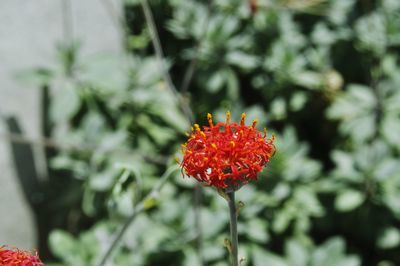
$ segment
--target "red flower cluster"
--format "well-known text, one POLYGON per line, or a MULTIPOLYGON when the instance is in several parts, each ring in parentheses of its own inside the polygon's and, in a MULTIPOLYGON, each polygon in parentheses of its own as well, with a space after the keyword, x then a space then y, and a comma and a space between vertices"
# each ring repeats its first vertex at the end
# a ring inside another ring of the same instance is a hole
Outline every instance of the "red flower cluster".
POLYGON ((4 247, 0 247, 0 266, 42 266, 44 265, 40 260, 37 253, 33 254, 29 252, 23 251, 16 249, 9 249, 3 246, 4 247))
POLYGON ((196 123, 187 143, 182 145, 184 154, 181 166, 185 171, 188 176, 192 176, 199 181, 218 188, 236 190, 250 181, 257 179, 257 175, 263 168, 275 152, 274 137, 270 139, 266 138, 266 129, 263 134, 256 129, 256 125, 257 121, 254 120, 251 126, 245 126, 245 114, 242 114, 240 124, 234 123, 230 123, 230 112, 226 113, 226 123, 220 122, 215 125, 213 123, 211 114, 208 114, 209 127, 204 126, 202 131, 196 123))

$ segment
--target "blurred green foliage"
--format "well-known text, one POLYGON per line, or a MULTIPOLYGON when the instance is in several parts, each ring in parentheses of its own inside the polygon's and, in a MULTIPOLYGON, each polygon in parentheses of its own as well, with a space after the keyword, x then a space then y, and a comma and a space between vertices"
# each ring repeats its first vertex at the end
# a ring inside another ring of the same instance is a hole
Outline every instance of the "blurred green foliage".
MULTIPOLYGON (((396 0, 373 1, 369 0, 259 0, 256 12, 252 13, 248 2, 241 0, 215 0, 211 2, 190 0, 150 1, 173 82, 180 88, 184 86, 184 76, 191 63, 195 65, 193 78, 186 91, 182 91, 183 101, 189 102, 199 123, 204 123, 207 111, 215 114, 216 120, 222 119, 227 109, 237 121, 242 112, 247 112, 249 119, 258 118, 260 127, 266 126, 277 135, 277 153, 257 182, 248 185, 237 192, 237 198, 245 203, 239 218, 240 256, 246 257, 243 265, 266 266, 347 266, 368 265, 391 266, 400 265, 400 88, 400 2, 396 0)), ((49 237, 50 248, 63 265, 96 265, 109 245, 117 228, 133 213, 135 204, 155 185, 164 171, 175 164, 174 159, 190 125, 180 107, 181 101, 168 89, 151 45, 151 38, 138 0, 126 0, 124 18, 126 56, 104 55, 89 58, 79 57, 79 46, 63 46, 59 67, 35 71, 33 80, 51 87, 50 118, 53 138, 68 145, 57 151, 51 159, 52 171, 81 181, 81 189, 73 192, 79 196, 80 211, 75 209, 64 230, 55 230, 49 237)), ((204 188, 200 207, 201 251, 195 222, 194 191, 195 181, 182 177, 179 171, 174 173, 151 203, 151 208, 140 214, 130 227, 112 258, 114 265, 228 265, 228 254, 223 245, 228 233, 228 215, 224 200, 211 188, 204 188)))

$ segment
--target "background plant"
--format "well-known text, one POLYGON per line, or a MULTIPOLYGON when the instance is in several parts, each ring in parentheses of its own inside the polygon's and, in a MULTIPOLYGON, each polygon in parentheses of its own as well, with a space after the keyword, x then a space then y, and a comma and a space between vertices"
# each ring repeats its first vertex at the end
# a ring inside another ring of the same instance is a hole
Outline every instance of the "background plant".
MULTIPOLYGON (((223 120, 226 109, 231 111, 236 122, 244 110, 250 119, 258 118, 261 126, 266 125, 276 133, 278 152, 270 164, 271 171, 262 175, 256 184, 247 186, 237 193, 246 206, 241 210, 239 222, 240 254, 246 258, 245 265, 400 265, 398 250, 400 243, 400 179, 399 172, 400 130, 399 86, 400 4, 395 0, 369 1, 336 0, 296 1, 258 1, 257 11, 252 13, 248 2, 240 0, 218 0, 210 2, 188 0, 150 1, 171 78, 179 92, 179 97, 169 89, 152 46, 152 35, 145 21, 141 1, 129 0, 125 5, 122 29, 125 33, 126 56, 109 55, 92 58, 80 58, 78 45, 66 43, 60 50, 59 68, 33 70, 49 100, 46 133, 60 145, 48 151, 49 171, 54 180, 62 180, 68 185, 59 187, 49 184, 50 190, 58 200, 51 212, 41 213, 50 221, 46 227, 53 230, 49 237, 50 249, 61 265, 95 265, 105 251, 115 231, 132 214, 135 205, 150 191, 165 171, 175 165, 174 159, 190 125, 181 104, 190 103, 197 120, 203 125, 206 112, 216 113, 216 120, 223 120)), ((211 191, 203 190, 201 207, 194 208, 193 181, 182 178, 179 171, 172 174, 159 193, 146 202, 146 211, 138 216, 127 231, 111 260, 116 265, 227 265, 227 252, 223 247, 228 221, 224 210, 226 204, 211 191), (201 232, 194 221, 200 216, 201 232)))

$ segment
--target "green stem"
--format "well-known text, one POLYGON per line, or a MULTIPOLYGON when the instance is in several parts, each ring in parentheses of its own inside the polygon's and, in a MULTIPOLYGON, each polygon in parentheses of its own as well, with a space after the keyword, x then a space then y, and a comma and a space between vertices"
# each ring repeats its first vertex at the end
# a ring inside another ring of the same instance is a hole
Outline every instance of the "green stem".
POLYGON ((238 255, 238 243, 237 222, 237 212, 235 200, 235 192, 228 192, 227 194, 229 198, 228 205, 229 203, 230 219, 230 224, 231 244, 231 251, 232 265, 235 266, 239 266, 238 255))

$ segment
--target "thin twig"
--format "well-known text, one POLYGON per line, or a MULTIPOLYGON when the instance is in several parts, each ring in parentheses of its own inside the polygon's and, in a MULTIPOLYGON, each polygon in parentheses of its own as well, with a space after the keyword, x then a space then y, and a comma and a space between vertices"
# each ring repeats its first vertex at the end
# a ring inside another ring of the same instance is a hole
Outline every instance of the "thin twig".
POLYGON ((134 212, 128 219, 121 228, 119 232, 118 232, 109 248, 108 247, 107 251, 98 265, 101 266, 106 265, 107 262, 110 257, 122 238, 126 231, 135 219, 139 213, 140 214, 144 209, 144 205, 143 204, 138 206, 134 209, 134 212))
POLYGON ((148 27, 150 34, 152 43, 156 56, 159 61, 160 72, 161 72, 163 76, 168 88, 178 101, 182 110, 191 125, 194 121, 194 116, 192 111, 190 107, 186 101, 182 98, 174 85, 165 62, 164 58, 165 58, 160 41, 152 12, 147 0, 141 0, 141 4, 145 17, 146 23, 148 27))
POLYGON ((122 238, 126 231, 138 215, 144 211, 148 209, 147 201, 156 199, 158 196, 158 194, 166 182, 168 178, 172 175, 172 173, 178 170, 178 166, 174 166, 167 169, 159 181, 143 200, 137 204, 132 215, 128 218, 119 231, 116 235, 113 241, 102 258, 98 266, 104 266, 122 239, 122 238))

